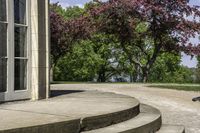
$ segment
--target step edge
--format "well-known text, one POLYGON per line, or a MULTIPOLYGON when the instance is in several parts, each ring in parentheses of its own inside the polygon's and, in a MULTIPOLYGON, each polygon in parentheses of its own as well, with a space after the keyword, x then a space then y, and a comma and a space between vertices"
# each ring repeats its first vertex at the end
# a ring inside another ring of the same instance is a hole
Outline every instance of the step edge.
MULTIPOLYGON (((118 132, 121 133, 146 133, 147 131, 146 132, 147 129, 149 133, 150 132, 154 132, 158 131, 161 127, 162 123, 162 118, 161 113, 158 109, 148 105, 142 104, 141 105, 141 106, 145 106, 148 107, 153 108, 154 111, 156 111, 156 113, 154 112, 142 112, 142 113, 135 117, 131 119, 133 119, 133 120, 137 117, 142 117, 140 116, 139 115, 146 114, 156 114, 157 112, 157 117, 156 115, 154 120, 153 118, 149 123, 144 123, 143 125, 136 127, 135 127, 132 129, 127 129, 126 131, 118 132), (147 128, 145 131, 143 131, 141 131, 145 129, 142 128, 147 128), (153 129, 152 127, 153 125, 153 129)), ((81 133, 95 133, 95 130, 90 130, 92 131, 85 131, 81 133)), ((102 128, 102 129, 114 126, 118 124, 121 124, 119 123, 112 125, 102 128)), ((129 120, 125 121, 123 122, 128 122, 129 120)), ((100 129, 95 129, 98 130, 102 130, 100 129)), ((121 123, 123 123, 122 121, 121 123)))
POLYGON ((111 125, 120 123, 131 119, 137 116, 140 112, 140 104, 139 102, 130 108, 123 110, 119 111, 106 114, 94 116, 83 118, 82 117, 80 124, 81 122, 81 131, 88 131, 97 129, 106 127, 111 125), (122 117, 124 118, 123 119, 119 119, 119 118, 123 118, 122 117), (100 120, 101 122, 99 123, 98 121, 100 120), (104 121, 101 121, 102 119, 104 121), (95 123, 95 126, 93 124, 95 123), (122 116, 126 116, 124 117, 122 116), (94 122, 98 122, 96 123, 94 122))
POLYGON ((161 129, 157 132, 155 133, 162 133, 164 131, 162 130, 166 130, 162 128, 164 127, 165 128, 175 127, 177 127, 181 128, 180 131, 182 131, 178 133, 185 133, 185 126, 184 125, 180 125, 166 124, 162 124, 161 129))

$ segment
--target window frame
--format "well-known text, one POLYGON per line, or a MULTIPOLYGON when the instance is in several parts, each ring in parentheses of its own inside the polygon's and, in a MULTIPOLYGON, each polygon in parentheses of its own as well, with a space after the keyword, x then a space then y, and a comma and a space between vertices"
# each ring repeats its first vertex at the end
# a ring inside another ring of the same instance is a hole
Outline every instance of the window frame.
POLYGON ((5 58, 7 61, 7 87, 6 92, 0 92, 0 101, 2 100, 1 97, 4 97, 4 100, 7 101, 19 99, 27 99, 31 97, 31 72, 31 27, 31 4, 30 6, 31 0, 26 0, 26 24, 15 24, 14 11, 14 0, 5 0, 7 8, 6 7, 7 15, 6 14, 7 21, 5 22, 0 21, 1 24, 1 22, 7 24, 7 56, 2 58, 5 58), (15 76, 15 59, 24 60, 26 60, 27 64, 26 65, 26 90, 15 90, 15 82, 14 84, 15 76), (26 50, 27 54, 26 57, 15 57, 15 32, 15 26, 26 27, 26 50))
POLYGON ((8 44, 9 46, 8 38, 9 38, 8 34, 9 36, 8 31, 9 24, 8 19, 8 14, 9 16, 8 11, 9 13, 8 4, 9 4, 7 0, 5 0, 6 4, 6 20, 4 21, 0 20, 1 25, 2 24, 5 24, 6 26, 6 38, 7 36, 6 40, 6 44, 7 42, 6 47, 6 55, 1 57, 0 56, 0 60, 4 60, 5 58, 6 62, 6 66, 7 64, 6 71, 6 89, 5 87, 6 90, 2 92, 0 92, 1 93, 8 93, 9 88, 8 85, 8 70, 9 72, 8 68, 8 64, 9 66, 8 61, 8 53, 9 55, 8 50, 8 44))
POLYGON ((30 80, 31 72, 30 74, 31 70, 30 72, 31 66, 30 60, 31 58, 30 59, 31 52, 30 54, 31 50, 31 40, 29 39, 31 39, 30 35, 31 37, 30 26, 31 25, 30 16, 31 15, 30 12, 31 12, 30 9, 31 9, 30 4, 30 0, 26 0, 26 11, 25 16, 26 22, 25 24, 21 24, 15 23, 15 18, 14 11, 14 0, 12 0, 13 3, 11 5, 13 6, 12 8, 13 12, 12 17, 13 15, 12 20, 13 18, 12 22, 13 28, 12 27, 13 32, 12 39, 13 40, 12 45, 13 45, 12 50, 13 55, 12 56, 13 60, 12 58, 13 69, 12 67, 13 75, 11 78, 13 82, 13 85, 12 90, 15 92, 24 92, 29 91, 31 86, 30 80), (26 42, 25 42, 26 44, 26 56, 24 57, 15 57, 15 41, 14 43, 15 37, 15 27, 25 27, 26 29, 26 40, 25 38, 26 42), (26 61, 26 89, 24 90, 16 90, 15 87, 15 82, 14 84, 15 78, 15 60, 22 60, 26 61))
MULTIPOLYGON (((27 38, 26 40, 27 50, 27 55, 25 60, 27 60, 27 64, 26 69, 27 69, 26 74, 26 90, 15 90, 14 81, 14 68, 15 64, 14 63, 15 59, 15 55, 14 53, 15 49, 14 44, 14 30, 15 26, 14 15, 14 0, 5 0, 6 2, 6 11, 7 11, 6 15, 7 21, 1 21, 1 23, 3 23, 7 24, 7 56, 1 58, 5 58, 7 61, 7 87, 6 92, 0 92, 0 102, 9 101, 19 100, 30 99, 32 90, 31 91, 32 83, 31 85, 32 67, 32 53, 31 36, 32 34, 36 34, 31 32, 31 0, 26 0, 26 22, 27 30, 26 34, 27 38)), ((23 58, 24 60, 24 57, 18 57, 21 59, 23 58)))

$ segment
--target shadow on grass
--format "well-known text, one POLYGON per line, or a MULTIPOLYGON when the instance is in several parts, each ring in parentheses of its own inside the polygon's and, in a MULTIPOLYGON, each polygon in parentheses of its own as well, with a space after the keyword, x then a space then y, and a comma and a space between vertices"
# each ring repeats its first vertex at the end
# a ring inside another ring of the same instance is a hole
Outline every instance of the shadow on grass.
POLYGON ((76 93, 84 92, 84 90, 51 90, 51 97, 57 97, 58 96, 65 95, 69 94, 76 93))

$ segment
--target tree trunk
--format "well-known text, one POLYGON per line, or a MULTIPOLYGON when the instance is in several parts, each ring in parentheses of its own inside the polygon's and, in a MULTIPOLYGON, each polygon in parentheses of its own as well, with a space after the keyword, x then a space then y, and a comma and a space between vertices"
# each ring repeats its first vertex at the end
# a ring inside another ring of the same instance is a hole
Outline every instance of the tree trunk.
POLYGON ((106 75, 104 69, 101 69, 99 72, 98 76, 98 80, 96 81, 101 82, 106 82, 106 75))
POLYGON ((53 73, 55 65, 56 64, 51 64, 50 67, 50 82, 53 82, 54 80, 54 71, 53 73))
POLYGON ((54 81, 53 76, 53 67, 51 67, 50 70, 50 82, 53 82, 54 81))
POLYGON ((142 79, 143 83, 147 83, 148 79, 148 75, 144 74, 143 75, 143 81, 142 79))
POLYGON ((133 83, 134 82, 133 75, 131 72, 130 77, 130 83, 133 83))
POLYGON ((143 83, 147 83, 149 74, 149 69, 145 67, 145 68, 142 69, 142 81, 143 83))
POLYGON ((140 72, 141 74, 140 67, 139 65, 136 65, 136 82, 140 82, 141 81, 141 77, 140 72))
POLYGON ((104 74, 101 73, 101 75, 100 73, 97 81, 100 82, 106 82, 106 78, 105 78, 104 74))

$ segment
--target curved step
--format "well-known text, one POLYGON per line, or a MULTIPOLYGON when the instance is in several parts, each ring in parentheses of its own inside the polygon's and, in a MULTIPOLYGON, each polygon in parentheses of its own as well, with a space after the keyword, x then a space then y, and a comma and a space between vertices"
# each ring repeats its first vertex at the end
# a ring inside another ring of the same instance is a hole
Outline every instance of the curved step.
MULTIPOLYGON (((80 123, 81 125, 81 131, 88 131, 105 127, 122 122, 134 118, 132 117, 136 117, 140 112, 140 105, 139 101, 134 98, 125 95, 121 95, 113 93, 108 93, 98 92, 101 94, 107 95, 109 97, 116 97, 116 96, 122 101, 124 99, 128 99, 125 101, 131 101, 132 105, 127 108, 128 109, 122 109, 120 112, 119 110, 114 112, 112 112, 105 114, 99 115, 98 113, 97 115, 83 118, 82 119, 80 123)), ((111 99, 109 100, 113 100, 115 99, 111 99)), ((115 102, 117 102, 116 100, 115 102)), ((126 104, 125 102, 124 104, 126 104)))
POLYGON ((184 126, 170 125, 162 125, 161 129, 156 133, 185 133, 185 129, 184 126))
POLYGON ((104 128, 88 131, 82 133, 153 133, 159 130, 161 126, 162 122, 161 118, 161 114, 160 111, 155 108, 152 107, 147 105, 141 105, 141 111, 139 115, 129 120, 125 121, 124 122, 109 126, 104 128))
POLYGON ((138 115, 139 113, 139 105, 134 107, 133 107, 129 109, 118 112, 114 112, 109 114, 107 114, 96 116, 84 118, 81 122, 81 131, 87 131, 96 129, 112 125, 112 124, 116 124, 130 119, 138 115))
POLYGON ((27 101, 25 102, 19 102, 7 104, 0 105, 0 117, 3 121, 0 121, 0 133, 9 133, 13 131, 12 133, 67 133, 77 133, 77 132, 100 128, 128 120, 138 115, 140 111, 139 108, 140 104, 138 100, 134 98, 128 96, 112 93, 93 91, 86 91, 84 92, 80 92, 63 95, 51 99, 32 102, 27 101))

